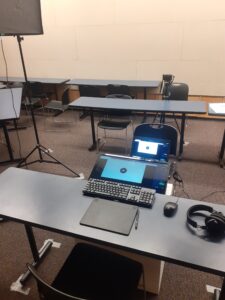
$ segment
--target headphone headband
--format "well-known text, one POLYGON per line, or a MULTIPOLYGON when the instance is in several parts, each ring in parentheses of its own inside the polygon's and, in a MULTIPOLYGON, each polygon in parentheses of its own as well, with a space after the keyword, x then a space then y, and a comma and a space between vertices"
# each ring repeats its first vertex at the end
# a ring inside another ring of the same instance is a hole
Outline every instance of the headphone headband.
POLYGON ((196 228, 199 227, 203 229, 207 228, 205 227, 207 226, 199 226, 196 221, 194 221, 191 217, 192 214, 198 211, 203 211, 201 210, 207 211, 211 213, 215 210, 211 207, 207 205, 198 204, 200 205, 195 205, 190 207, 187 212, 187 222, 191 225, 196 228))
POLYGON ((187 212, 187 223, 193 227, 196 228, 206 229, 211 235, 216 236, 220 235, 224 235, 225 231, 225 217, 222 213, 222 212, 215 211, 211 206, 199 204, 190 207, 187 212), (192 219, 192 216, 203 216, 205 219, 205 225, 198 225, 198 223, 192 219), (199 211, 206 211, 210 213, 209 215, 205 215, 199 211))

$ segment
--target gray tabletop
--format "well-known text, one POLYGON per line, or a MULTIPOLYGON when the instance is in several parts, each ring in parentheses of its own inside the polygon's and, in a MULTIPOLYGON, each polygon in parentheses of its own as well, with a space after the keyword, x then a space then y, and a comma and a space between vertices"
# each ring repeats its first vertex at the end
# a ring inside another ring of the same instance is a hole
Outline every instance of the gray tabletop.
POLYGON ((76 100, 70 103, 70 106, 74 108, 78 108, 101 109, 109 109, 122 110, 120 109, 145 112, 168 112, 185 113, 189 113, 206 114, 206 107, 205 102, 199 101, 192 101, 154 100, 145 100, 137 99, 133 100, 127 99, 117 99, 89 97, 81 97, 76 100))
MULTIPOLYGON (((28 81, 33 82, 38 82, 52 84, 61 84, 65 83, 70 80, 69 79, 61 78, 40 78, 30 77, 29 76, 28 81)), ((25 78, 23 77, 8 77, 8 81, 11 82, 25 82, 25 78)), ((0 77, 0 81, 4 81, 3 82, 7 81, 7 78, 2 76, 0 77)))
MULTIPOLYGON (((194 232, 189 229, 186 224, 186 212, 189 207, 200 202, 188 199, 179 198, 178 210, 175 216, 171 218, 167 218, 163 216, 163 206, 168 201, 176 201, 178 198, 157 194, 155 203, 152 209, 140 208, 139 226, 137 230, 133 227, 129 236, 125 236, 114 233, 80 225, 79 223, 91 202, 93 198, 82 195, 82 189, 87 181, 82 180, 21 169, 13 168, 9 168, 0 175, 0 216, 7 217, 16 221, 68 235, 94 241, 100 243, 109 245, 143 255, 152 257, 168 261, 223 276, 225 275, 225 239, 221 240, 213 241, 204 237, 200 231, 194 232)), ((225 206, 212 204, 214 208, 225 213, 225 206)))
POLYGON ((209 115, 220 116, 224 116, 225 118, 225 103, 209 103, 208 106, 208 113, 209 115))
POLYGON ((79 85, 87 85, 102 86, 106 86, 110 84, 117 85, 126 85, 130 87, 155 88, 159 87, 161 83, 161 81, 153 80, 148 80, 150 81, 144 80, 114 80, 106 79, 108 80, 102 79, 73 79, 69 81, 68 84, 79 85))

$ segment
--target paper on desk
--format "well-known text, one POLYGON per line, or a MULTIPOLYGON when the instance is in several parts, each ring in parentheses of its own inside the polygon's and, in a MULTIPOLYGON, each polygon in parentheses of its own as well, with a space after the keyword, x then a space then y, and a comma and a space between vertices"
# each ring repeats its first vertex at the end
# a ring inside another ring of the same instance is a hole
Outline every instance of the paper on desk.
POLYGON ((219 114, 220 113, 225 113, 225 103, 212 103, 211 102, 210 107, 214 112, 219 114))

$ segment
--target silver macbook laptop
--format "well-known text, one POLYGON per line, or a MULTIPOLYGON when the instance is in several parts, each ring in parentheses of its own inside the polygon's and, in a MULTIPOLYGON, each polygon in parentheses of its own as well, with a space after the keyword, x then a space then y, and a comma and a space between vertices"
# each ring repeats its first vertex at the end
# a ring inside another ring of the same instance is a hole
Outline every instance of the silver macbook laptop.
POLYGON ((161 163, 153 162, 146 160, 138 158, 123 156, 114 155, 108 154, 101 154, 98 158, 93 168, 89 178, 100 179, 122 183, 125 183, 142 187, 154 189, 158 193, 164 194, 166 189, 169 171, 169 167, 167 163, 161 163))

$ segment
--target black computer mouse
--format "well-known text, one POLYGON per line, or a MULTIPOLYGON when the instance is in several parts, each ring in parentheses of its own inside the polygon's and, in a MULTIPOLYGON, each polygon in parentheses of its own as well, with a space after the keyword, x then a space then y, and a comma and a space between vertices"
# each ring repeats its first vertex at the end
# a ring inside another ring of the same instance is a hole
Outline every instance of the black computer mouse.
POLYGON ((177 210, 178 206, 179 205, 175 202, 167 202, 164 206, 164 214, 165 216, 170 217, 174 216, 177 210))

